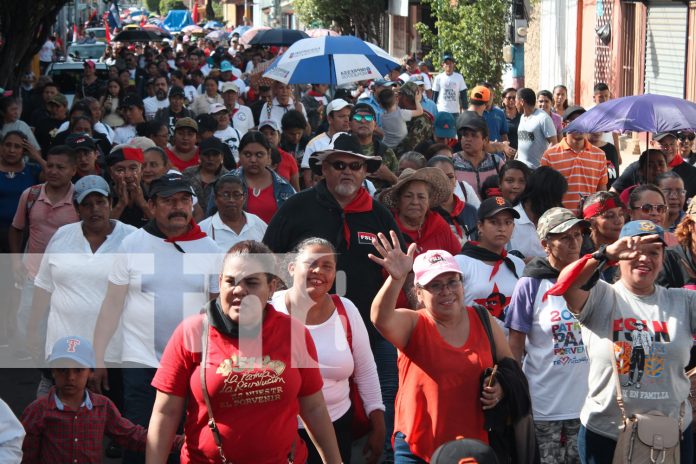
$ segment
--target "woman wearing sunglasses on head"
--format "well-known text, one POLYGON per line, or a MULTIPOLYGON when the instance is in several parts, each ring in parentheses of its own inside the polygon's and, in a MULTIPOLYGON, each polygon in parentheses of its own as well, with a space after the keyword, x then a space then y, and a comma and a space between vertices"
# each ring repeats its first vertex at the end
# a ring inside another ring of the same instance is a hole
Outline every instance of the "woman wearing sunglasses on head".
MULTIPOLYGON (((660 227, 664 227, 667 210, 667 206, 665 197, 662 191, 654 185, 650 184, 645 184, 639 186, 632 190, 629 199, 629 213, 631 221, 642 220, 647 220, 651 221, 660 227)), ((672 233, 664 232, 664 240, 668 246, 676 245, 677 241, 672 233)))
MULTIPOLYGON (((452 256, 444 250, 431 250, 416 257, 416 244, 411 244, 406 255, 400 248, 396 234, 393 230, 389 239, 381 233, 372 242, 380 256, 369 255, 370 259, 384 267, 389 276, 374 300, 371 309, 371 319, 377 329, 387 340, 398 348, 399 386, 395 407, 394 448, 394 463, 426 463, 438 446, 459 436, 489 442, 488 433, 484 425, 484 415, 487 410, 500 411, 514 401, 512 389, 506 390, 508 367, 519 370, 502 331, 485 312, 465 306, 461 270, 452 256), (410 272, 415 274, 416 295, 421 309, 396 308, 397 298, 410 272), (486 326, 491 328, 495 349, 494 353, 488 338, 486 326), (497 359, 497 374, 491 376, 487 369, 493 366, 497 359)), ((525 377, 519 372, 518 380, 525 377)))
POLYGON ((257 131, 249 131, 242 137, 239 148, 239 168, 227 174, 236 176, 242 179, 247 194, 246 211, 259 216, 264 222, 269 223, 271 219, 283 202, 296 193, 294 189, 290 184, 271 169, 271 145, 263 134, 257 131))

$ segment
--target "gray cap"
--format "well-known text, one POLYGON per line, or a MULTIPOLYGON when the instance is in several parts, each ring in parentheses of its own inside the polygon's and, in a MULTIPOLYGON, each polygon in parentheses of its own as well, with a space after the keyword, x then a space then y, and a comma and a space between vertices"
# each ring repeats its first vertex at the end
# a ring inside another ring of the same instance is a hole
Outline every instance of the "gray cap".
POLYGON ((76 201, 80 205, 87 195, 97 192, 106 197, 110 196, 110 189, 106 180, 100 176, 96 175, 88 175, 81 178, 75 183, 73 196, 75 203, 76 201))

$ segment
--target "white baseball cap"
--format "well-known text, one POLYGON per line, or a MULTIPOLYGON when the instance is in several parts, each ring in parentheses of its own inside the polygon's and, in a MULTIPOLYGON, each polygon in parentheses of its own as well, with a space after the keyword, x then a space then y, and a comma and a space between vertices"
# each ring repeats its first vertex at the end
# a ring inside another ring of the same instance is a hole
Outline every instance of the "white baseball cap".
POLYGON ((331 101, 327 106, 326 113, 327 115, 335 111, 339 111, 347 107, 353 107, 353 105, 343 99, 338 98, 331 101))

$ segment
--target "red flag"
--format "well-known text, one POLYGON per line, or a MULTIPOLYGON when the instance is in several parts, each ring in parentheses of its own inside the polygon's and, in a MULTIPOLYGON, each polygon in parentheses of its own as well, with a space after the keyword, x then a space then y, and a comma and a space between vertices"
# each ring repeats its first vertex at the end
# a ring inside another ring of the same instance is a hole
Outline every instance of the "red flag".
POLYGON ((141 28, 146 25, 146 18, 144 14, 141 14, 140 26, 141 28))
POLYGON ((78 40, 78 30, 76 24, 73 24, 73 42, 77 42, 78 40))
POLYGON ((104 13, 103 17, 103 21, 105 29, 105 37, 107 44, 110 44, 111 40, 109 24, 108 19, 108 14, 104 13))
POLYGON ((197 24, 198 23, 200 18, 199 19, 198 5, 198 1, 196 0, 194 3, 192 15, 192 19, 195 24, 197 24))

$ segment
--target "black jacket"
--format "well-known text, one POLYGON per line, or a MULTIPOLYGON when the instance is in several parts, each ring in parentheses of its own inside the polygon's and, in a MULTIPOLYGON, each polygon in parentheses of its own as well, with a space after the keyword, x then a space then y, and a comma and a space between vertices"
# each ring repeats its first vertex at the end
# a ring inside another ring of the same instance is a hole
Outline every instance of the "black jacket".
POLYGON ((692 284, 696 283, 696 262, 690 251, 681 245, 676 245, 665 250, 663 268, 657 279, 656 283, 668 288, 681 288, 687 284, 692 284))
POLYGON ((401 243, 402 249, 406 250, 404 240, 392 215, 383 205, 375 200, 371 211, 344 215, 343 210, 326 188, 325 180, 323 180, 313 188, 299 192, 288 199, 280 208, 271 221, 265 234, 263 241, 274 253, 286 253, 292 251, 297 244, 306 238, 315 237, 324 238, 333 244, 337 251, 337 282, 344 282, 340 287, 346 288, 344 296, 348 298, 357 306, 366 324, 371 341, 378 335, 369 318, 372 301, 385 280, 382 267, 368 259, 368 253, 379 255, 371 242, 371 237, 379 232, 388 234, 391 229, 396 232, 401 243), (350 231, 350 245, 346 242, 343 232, 344 216, 350 231))

